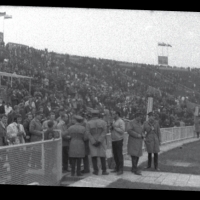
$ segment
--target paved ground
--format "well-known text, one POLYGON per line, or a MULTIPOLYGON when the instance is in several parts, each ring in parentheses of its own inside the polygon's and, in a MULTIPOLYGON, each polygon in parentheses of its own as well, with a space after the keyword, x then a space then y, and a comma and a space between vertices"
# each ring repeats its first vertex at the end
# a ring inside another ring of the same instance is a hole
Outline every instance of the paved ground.
MULTIPOLYGON (((169 186, 170 190, 171 185, 173 189, 180 188, 191 190, 192 187, 195 190, 199 190, 200 186, 200 175, 194 175, 174 173, 168 173, 160 171, 161 172, 149 171, 144 171, 142 172, 142 176, 138 176, 134 174, 133 174, 125 169, 124 174, 120 176, 111 173, 107 176, 103 176, 103 175, 96 176, 92 174, 88 174, 80 179, 75 177, 72 179, 69 174, 65 176, 65 177, 62 182, 63 187, 64 186, 77 187, 113 187, 113 183, 114 183, 121 180, 145 185, 145 184, 152 185, 157 185, 156 189, 163 189, 162 185, 163 186, 169 186)), ((191 138, 193 139, 184 140, 179 142, 168 144, 161 146, 161 152, 159 153, 162 153, 187 143, 197 141, 197 138, 191 138)), ((145 152, 139 161, 139 165, 142 163, 147 161, 147 153, 145 152)), ((131 166, 131 161, 129 160, 125 160, 125 168, 131 166)))

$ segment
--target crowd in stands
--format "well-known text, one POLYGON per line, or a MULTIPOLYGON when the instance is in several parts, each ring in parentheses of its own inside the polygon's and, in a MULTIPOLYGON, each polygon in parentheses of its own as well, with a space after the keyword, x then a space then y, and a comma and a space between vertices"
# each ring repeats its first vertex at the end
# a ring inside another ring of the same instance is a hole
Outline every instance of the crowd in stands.
POLYGON ((153 102, 153 107, 160 122, 160 127, 169 127, 180 126, 180 122, 184 122, 186 126, 193 125, 193 108, 188 106, 188 102, 199 103, 200 101, 199 89, 200 83, 197 74, 192 70, 162 70, 157 66, 135 63, 133 67, 129 64, 111 60, 83 57, 77 57, 64 54, 57 54, 53 52, 48 52, 48 49, 40 50, 24 45, 9 43, 4 47, 5 58, 3 63, 0 63, 0 72, 17 73, 15 74, 33 77, 31 85, 31 93, 29 93, 29 83, 28 79, 24 79, 12 78, 12 85, 9 77, 1 77, 1 85, 7 86, 5 104, 11 107, 13 114, 18 109, 22 116, 23 121, 27 119, 26 114, 30 112, 35 116, 35 112, 41 109, 45 110, 47 106, 52 107, 57 117, 59 117, 59 110, 63 110, 70 115, 79 114, 89 117, 89 109, 98 109, 109 124, 109 117, 113 111, 117 109, 122 113, 122 117, 130 120, 134 118, 134 115, 138 110, 144 114, 145 121, 148 97, 154 97, 153 102), (189 87, 188 91, 185 87, 189 87))

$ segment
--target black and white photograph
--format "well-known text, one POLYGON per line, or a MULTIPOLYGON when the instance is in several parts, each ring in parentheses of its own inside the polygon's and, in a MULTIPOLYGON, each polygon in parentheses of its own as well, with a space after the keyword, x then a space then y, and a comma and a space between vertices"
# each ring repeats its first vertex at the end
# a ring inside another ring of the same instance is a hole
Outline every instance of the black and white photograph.
POLYGON ((105 8, 46 7, 32 6, 0 6, 0 185, 9 185, 54 186, 73 188, 103 188, 187 191, 200 191, 200 41, 200 12, 188 11, 179 11, 105 8))

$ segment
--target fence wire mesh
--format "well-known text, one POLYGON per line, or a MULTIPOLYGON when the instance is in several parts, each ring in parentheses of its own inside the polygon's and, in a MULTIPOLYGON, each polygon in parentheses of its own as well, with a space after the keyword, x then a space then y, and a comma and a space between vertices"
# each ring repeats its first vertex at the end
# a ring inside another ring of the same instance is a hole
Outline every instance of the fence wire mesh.
POLYGON ((61 180, 62 170, 62 150, 61 152, 62 146, 62 140, 60 139, 39 142, 23 144, 20 145, 8 146, 0 148, 0 184, 22 185, 26 185, 31 184, 35 182, 39 185, 59 185, 59 181, 61 180))

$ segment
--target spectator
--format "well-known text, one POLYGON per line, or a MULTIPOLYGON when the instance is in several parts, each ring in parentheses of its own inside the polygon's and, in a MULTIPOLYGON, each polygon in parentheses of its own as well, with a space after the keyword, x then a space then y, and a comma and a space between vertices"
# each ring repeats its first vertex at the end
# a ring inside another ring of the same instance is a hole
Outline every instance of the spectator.
POLYGON ((5 104, 4 106, 3 101, 4 100, 0 99, 0 114, 5 114, 5 104))
POLYGON ((74 125, 70 126, 68 130, 67 129, 68 134, 70 137, 71 138, 69 146, 69 156, 71 160, 72 169, 71 173, 71 177, 75 175, 75 167, 76 169, 77 176, 81 176, 84 174, 81 174, 81 161, 85 156, 85 146, 84 142, 86 135, 85 131, 86 131, 85 127, 81 125, 83 118, 80 116, 75 116, 75 121, 76 121, 74 125))
POLYGON ((68 127, 68 118, 66 114, 62 114, 61 116, 61 120, 60 121, 57 125, 57 130, 58 128, 61 132, 62 138, 63 138, 62 147, 62 159, 63 169, 63 173, 65 172, 69 172, 69 166, 68 168, 69 164, 68 165, 69 161, 69 142, 70 138, 67 131, 68 127))
POLYGON ((53 127, 55 129, 57 125, 57 121, 55 119, 55 113, 54 112, 50 112, 49 120, 44 121, 42 127, 43 130, 46 130, 48 127, 48 123, 49 121, 53 121, 54 124, 53 127))
POLYGON ((123 161, 123 143, 125 128, 125 124, 123 120, 122 121, 120 112, 116 111, 114 114, 114 120, 111 127, 111 132, 112 146, 113 156, 115 161, 116 167, 114 171, 112 172, 117 172, 117 175, 119 175, 123 174, 123 169, 124 165, 123 161))
POLYGON ((12 110, 11 104, 8 102, 6 102, 5 107, 5 113, 8 117, 8 115, 12 110))

